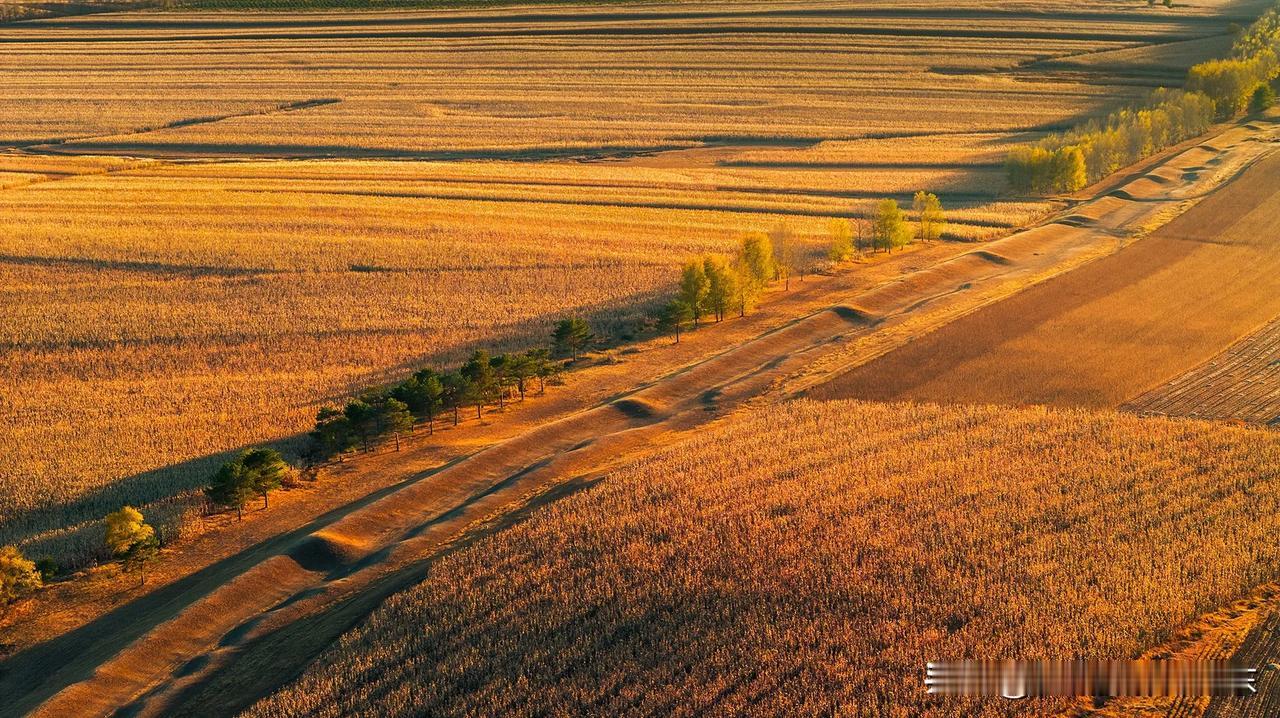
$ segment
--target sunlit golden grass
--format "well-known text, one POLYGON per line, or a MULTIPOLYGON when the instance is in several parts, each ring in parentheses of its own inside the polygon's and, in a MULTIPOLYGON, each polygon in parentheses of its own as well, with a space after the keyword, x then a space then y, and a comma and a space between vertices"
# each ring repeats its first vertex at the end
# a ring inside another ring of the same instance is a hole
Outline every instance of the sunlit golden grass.
POLYGON ((393 598, 321 656, 299 680, 252 709, 254 716, 429 715, 1042 715, 1056 705, 932 700, 921 685, 926 660, 965 657, 1131 657, 1168 638, 1177 627, 1275 577, 1280 551, 1272 537, 1280 526, 1280 434, 1195 422, 1076 411, 802 401, 758 409, 614 473, 597 487, 541 510, 526 522, 440 560, 422 584, 393 598))

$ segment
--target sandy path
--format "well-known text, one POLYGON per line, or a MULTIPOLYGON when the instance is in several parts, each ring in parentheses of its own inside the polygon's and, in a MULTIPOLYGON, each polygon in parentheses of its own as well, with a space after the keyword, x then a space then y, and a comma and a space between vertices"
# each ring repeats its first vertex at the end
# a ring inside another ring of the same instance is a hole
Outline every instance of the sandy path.
MULTIPOLYGON (((818 306, 709 356, 680 366, 581 408, 556 416, 436 471, 419 472, 393 490, 311 530, 293 531, 219 572, 208 572, 166 590, 158 614, 140 597, 137 610, 116 611, 112 623, 86 626, 72 635, 13 657, 0 668, 0 691, 12 698, 3 711, 19 713, 35 708, 36 715, 107 715, 126 705, 130 714, 172 714, 187 709, 212 714, 231 710, 292 676, 313 655, 384 596, 420 576, 435 555, 487 528, 483 521, 526 510, 531 493, 562 491, 664 441, 664 434, 696 427, 769 390, 778 381, 866 337, 934 312, 945 313, 997 298, 987 291, 1030 280, 1101 250, 1110 251, 1126 229, 1160 214, 1162 203, 1106 197, 1078 208, 1072 217, 957 255, 940 247, 925 255, 943 260, 870 287, 859 286, 814 297, 818 306)), ((1224 166, 1244 162, 1267 149, 1244 137, 1220 150, 1224 166)), ((1165 197, 1205 190, 1216 178, 1204 175, 1158 186, 1165 197)))

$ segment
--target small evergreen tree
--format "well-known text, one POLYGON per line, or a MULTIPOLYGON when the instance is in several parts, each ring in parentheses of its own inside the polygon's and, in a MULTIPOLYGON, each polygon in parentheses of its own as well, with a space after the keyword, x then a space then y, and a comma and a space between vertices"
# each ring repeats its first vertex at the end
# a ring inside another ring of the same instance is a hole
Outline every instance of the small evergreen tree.
POLYGON ((560 320, 553 331, 553 351, 560 356, 570 356, 575 362, 578 358, 580 353, 586 350, 595 339, 589 325, 581 318, 574 317, 560 320))
POLYGON ((560 368, 559 364, 551 360, 547 349, 537 348, 526 353, 532 367, 534 375, 539 378, 539 393, 544 394, 547 379, 557 374, 560 368))
POLYGON ((325 456, 336 456, 341 460, 342 454, 358 445, 356 435, 351 423, 344 411, 327 406, 321 408, 317 414, 315 427, 312 432, 312 439, 325 456))
POLYGON ((263 499, 263 508, 268 508, 268 493, 279 488, 289 471, 289 466, 275 449, 257 448, 243 452, 238 459, 246 474, 253 491, 263 499))
POLYGON ((224 463, 215 474, 210 484, 205 490, 205 494, 214 504, 226 507, 234 507, 237 511, 239 521, 243 519, 243 507, 255 492, 252 478, 238 458, 224 463))
POLYGON ((1269 84, 1261 83, 1256 88, 1251 97, 1248 110, 1252 113, 1257 113, 1265 111, 1274 105, 1276 100, 1276 94, 1273 88, 1269 84))
POLYGON ((508 369, 522 402, 526 398, 527 381, 537 375, 537 360, 528 352, 521 354, 516 354, 509 356, 508 369))
POLYGON ((371 441, 377 430, 377 411, 375 407, 363 399, 356 399, 349 402, 344 408, 344 413, 355 433, 359 438, 366 453, 371 447, 371 441))
POLYGON ((413 416, 406 403, 394 398, 388 398, 380 407, 382 414, 381 423, 394 438, 396 452, 400 450, 400 441, 402 433, 411 432, 413 424, 413 416))
POLYGON ((460 374, 466 378, 467 382, 464 387, 464 402, 475 406, 477 413, 477 419, 482 417, 483 406, 492 400, 497 389, 497 383, 489 354, 483 350, 476 350, 468 361, 460 370, 460 374))
POLYGON ((447 410, 451 410, 453 415, 453 425, 457 426, 460 421, 460 408, 464 406, 471 391, 469 380, 458 371, 444 376, 442 380, 442 406, 447 410))
POLYGON ((441 408, 443 404, 444 388, 440 376, 433 375, 422 381, 424 392, 424 399, 423 412, 428 422, 429 434, 433 434, 435 412, 441 408))

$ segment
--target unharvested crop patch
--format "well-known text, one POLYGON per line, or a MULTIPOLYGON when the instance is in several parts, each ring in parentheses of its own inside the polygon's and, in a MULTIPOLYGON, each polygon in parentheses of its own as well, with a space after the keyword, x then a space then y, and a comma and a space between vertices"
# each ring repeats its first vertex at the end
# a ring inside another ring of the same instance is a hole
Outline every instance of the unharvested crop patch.
POLYGON ((1106 412, 801 401, 757 409, 610 474, 595 487, 537 512, 529 520, 437 562, 425 582, 392 598, 322 655, 299 680, 250 710, 251 716, 474 715, 544 715, 569 706, 583 714, 636 715, 1041 715, 1058 704, 960 703, 931 700, 922 687, 923 664, 939 657, 982 655, 1126 657, 1162 641, 1177 627, 1275 577, 1278 488, 1272 467, 1280 457, 1280 437, 1275 432, 1106 412))

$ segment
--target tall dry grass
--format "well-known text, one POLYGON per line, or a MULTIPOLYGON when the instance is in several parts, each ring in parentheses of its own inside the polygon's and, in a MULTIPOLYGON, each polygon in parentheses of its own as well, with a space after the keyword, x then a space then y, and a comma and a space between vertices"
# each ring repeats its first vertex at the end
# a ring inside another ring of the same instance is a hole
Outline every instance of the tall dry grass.
POLYGON ((543 509, 526 522, 440 560, 423 584, 393 597, 321 656, 298 681, 249 710, 249 716, 429 715, 1035 715, 1065 704, 937 700, 923 691, 923 664, 930 659, 968 657, 1132 656, 1170 636, 1178 626, 1276 576, 1280 519, 1280 434, 1188 421, 1077 411, 800 401, 755 410, 618 471, 595 488, 543 509))

